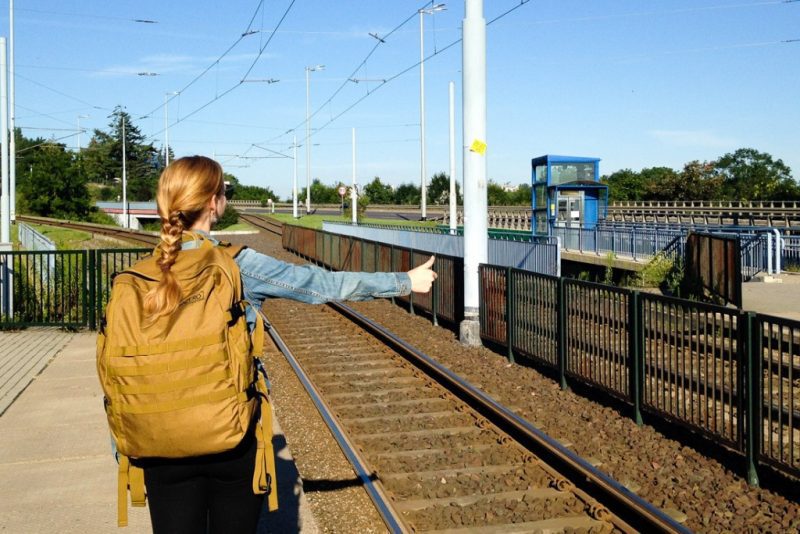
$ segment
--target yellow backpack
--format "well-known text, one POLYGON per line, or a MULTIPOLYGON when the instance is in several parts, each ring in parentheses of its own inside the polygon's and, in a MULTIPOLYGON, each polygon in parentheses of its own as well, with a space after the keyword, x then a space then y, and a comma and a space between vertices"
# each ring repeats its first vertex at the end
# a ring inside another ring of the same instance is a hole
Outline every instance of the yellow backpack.
POLYGON ((199 240, 197 248, 181 250, 171 268, 182 289, 183 297, 176 311, 146 327, 143 311, 144 296, 160 282, 161 271, 156 262, 160 250, 114 277, 111 295, 97 341, 97 370, 103 390, 108 423, 119 454, 118 505, 118 526, 127 526, 127 493, 130 488, 132 506, 145 506, 143 470, 131 464, 130 458, 179 458, 218 453, 234 448, 244 437, 254 416, 261 415, 256 432, 258 447, 253 483, 254 493, 268 493, 269 511, 277 509, 275 465, 272 443, 272 423, 265 374, 258 358, 263 352, 264 326, 260 317, 251 336, 245 317, 246 307, 239 270, 234 258, 242 248, 222 243, 218 247, 195 233, 184 236, 199 240), (254 413, 260 404, 260 414, 254 413))

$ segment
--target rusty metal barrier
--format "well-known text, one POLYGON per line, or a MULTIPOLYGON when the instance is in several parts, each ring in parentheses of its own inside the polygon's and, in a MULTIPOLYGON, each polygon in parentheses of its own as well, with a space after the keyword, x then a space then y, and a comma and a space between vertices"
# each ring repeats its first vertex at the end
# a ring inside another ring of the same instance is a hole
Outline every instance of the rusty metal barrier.
MULTIPOLYGON (((361 271, 370 272, 405 272, 427 260, 432 253, 403 247, 399 247, 364 239, 294 226, 284 225, 282 242, 284 248, 300 255, 309 260, 333 270, 361 271)), ((436 261, 434 265, 438 278, 430 293, 395 297, 398 301, 408 304, 410 311, 423 311, 431 314, 436 324, 440 318, 455 324, 463 319, 463 259, 445 255, 436 255, 436 261)))

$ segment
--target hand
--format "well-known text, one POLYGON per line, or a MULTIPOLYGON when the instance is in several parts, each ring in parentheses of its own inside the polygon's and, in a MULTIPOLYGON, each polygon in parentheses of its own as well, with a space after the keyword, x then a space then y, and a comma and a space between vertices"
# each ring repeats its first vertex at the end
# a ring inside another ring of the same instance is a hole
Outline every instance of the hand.
POLYGON ((438 275, 432 269, 435 260, 435 256, 431 256, 425 263, 412 269, 407 273, 411 279, 411 291, 418 293, 426 293, 430 291, 433 281, 437 279, 438 275))

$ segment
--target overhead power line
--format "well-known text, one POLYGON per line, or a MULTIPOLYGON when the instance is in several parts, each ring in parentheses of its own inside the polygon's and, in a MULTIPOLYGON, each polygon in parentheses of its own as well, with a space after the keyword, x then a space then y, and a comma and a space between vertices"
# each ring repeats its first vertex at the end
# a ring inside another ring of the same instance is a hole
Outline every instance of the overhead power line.
MULTIPOLYGON (((323 130, 342 116, 354 108, 381 88, 407 73, 419 67, 422 62, 426 62, 450 49, 461 42, 463 38, 458 38, 440 49, 435 50, 432 54, 378 83, 375 88, 362 96, 352 103, 321 126, 315 128, 311 135, 312 136, 323 130)), ((417 16, 419 10, 415 10, 413 14, 404 20, 377 42, 348 78, 352 78, 374 53, 378 46, 385 43, 386 39, 397 31, 417 16)), ((512 13, 532 0, 519 0, 519 3, 496 16, 487 22, 487 27, 512 13)), ((347 83, 346 81, 335 90, 333 94, 310 115, 309 119, 313 118, 323 110, 338 94, 347 83)), ((308 122, 304 120, 296 126, 277 136, 258 144, 268 144, 289 134, 296 131, 308 122)), ((426 2, 422 7, 426 6, 431 2, 426 2)))
MULTIPOLYGON (((169 127, 176 125, 196 114, 233 91, 243 84, 244 81, 253 69, 274 37, 276 32, 283 23, 297 0, 291 0, 275 28, 270 34, 268 39, 259 49, 258 53, 243 76, 241 76, 239 81, 210 100, 169 125, 169 127)), ((197 81, 231 51, 244 37, 251 29, 251 25, 263 3, 263 0, 261 0, 247 28, 231 47, 230 47, 213 63, 199 75, 185 86, 177 92, 182 93, 197 81)), ((164 106, 160 105, 144 116, 145 117, 149 116, 156 111, 164 106)), ((149 140, 153 138, 166 130, 165 128, 148 137, 149 140)), ((178 95, 173 95, 164 105, 165 105, 178 95)))

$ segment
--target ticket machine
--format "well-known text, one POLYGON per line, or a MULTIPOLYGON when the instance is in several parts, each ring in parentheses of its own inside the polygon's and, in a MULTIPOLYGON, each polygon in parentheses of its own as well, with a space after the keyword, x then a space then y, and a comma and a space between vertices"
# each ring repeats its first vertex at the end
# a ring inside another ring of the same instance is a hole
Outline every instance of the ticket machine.
POLYGON ((552 229, 558 227, 591 229, 595 227, 599 220, 606 218, 608 191, 608 186, 599 183, 599 159, 595 158, 546 155, 532 159, 532 186, 533 232, 537 235, 551 235, 552 229))

